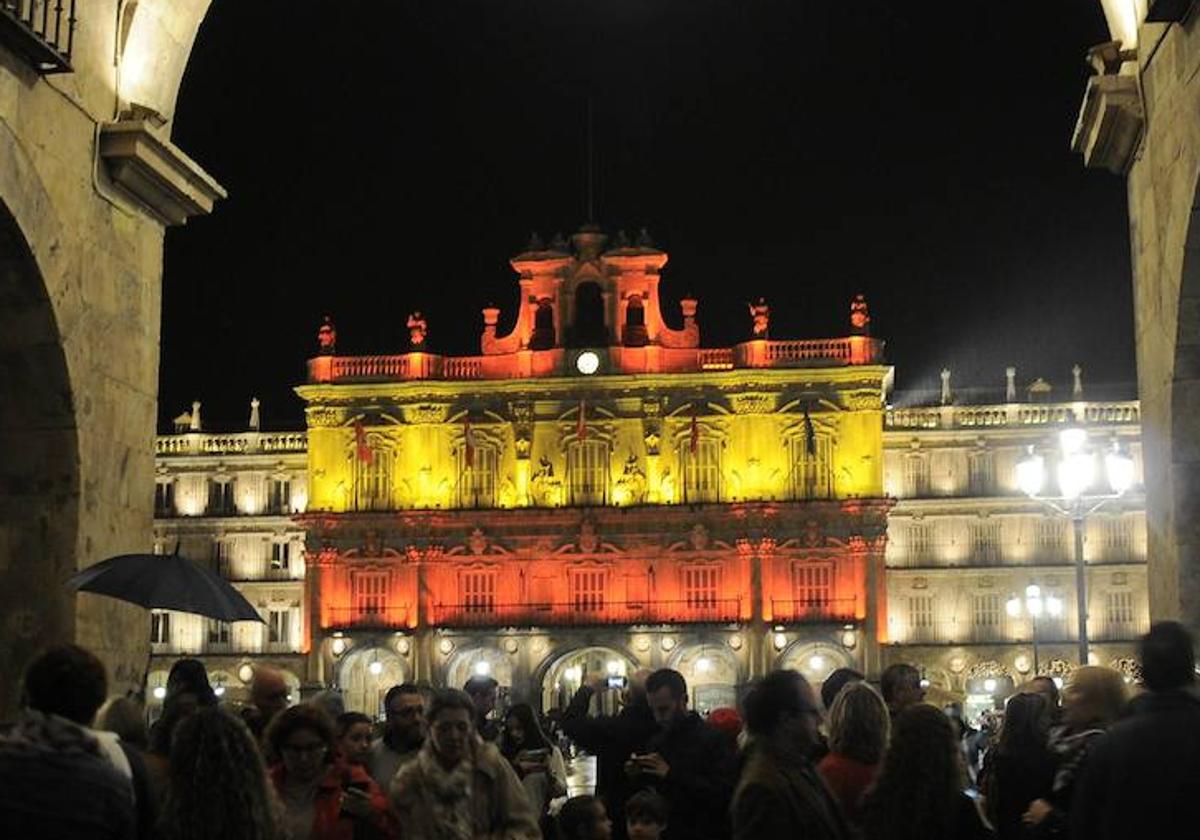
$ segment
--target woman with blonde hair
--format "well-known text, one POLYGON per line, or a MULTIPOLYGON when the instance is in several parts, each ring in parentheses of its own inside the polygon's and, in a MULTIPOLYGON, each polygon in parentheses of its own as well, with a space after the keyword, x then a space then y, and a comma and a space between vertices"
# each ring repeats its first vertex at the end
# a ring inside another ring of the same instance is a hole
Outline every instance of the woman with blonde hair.
POLYGON ((1063 724, 1051 731, 1049 747, 1057 762, 1051 793, 1032 802, 1022 818, 1026 825, 1038 827, 1039 833, 1065 833, 1076 783, 1081 776, 1090 751, 1096 740, 1121 714, 1129 698, 1123 676, 1115 670, 1097 666, 1083 666, 1075 670, 1062 693, 1063 724))
POLYGON ((818 763, 818 771, 837 799, 848 822, 853 828, 861 825, 860 805, 863 795, 875 779, 889 739, 890 717, 886 704, 879 692, 866 682, 853 682, 845 685, 836 696, 829 709, 828 726, 829 753, 818 763))

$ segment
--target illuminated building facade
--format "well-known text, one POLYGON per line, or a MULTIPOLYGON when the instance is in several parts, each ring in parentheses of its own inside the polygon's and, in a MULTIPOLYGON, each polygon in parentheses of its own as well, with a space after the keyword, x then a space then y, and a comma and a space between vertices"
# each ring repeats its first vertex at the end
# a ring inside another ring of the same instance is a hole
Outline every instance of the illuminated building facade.
POLYGON ((1115 445, 1133 458, 1134 485, 1119 498, 1108 500, 1085 519, 1083 548, 1091 661, 1131 673, 1136 638, 1148 629, 1145 504, 1138 402, 1086 399, 1077 373, 1070 398, 1055 400, 1048 384, 1040 380, 1019 396, 1011 374, 1007 395, 950 395, 948 383, 941 400, 921 404, 895 394, 884 418, 885 492, 898 501, 890 513, 887 553, 887 646, 884 660, 911 662, 921 666, 930 682, 984 706, 1034 675, 1036 631, 1040 672, 1063 677, 1078 663, 1073 523, 1019 490, 1015 467, 1031 448, 1046 449, 1060 429, 1070 426, 1084 429, 1099 450, 1115 445), (1044 604, 1056 603, 1037 620, 1008 602, 1021 599, 1030 585, 1036 586, 1044 604))
POLYGON ((360 704, 370 671, 459 686, 473 673, 491 673, 517 697, 547 709, 561 703, 586 675, 671 665, 685 672, 700 708, 731 704, 740 685, 780 664, 797 665, 820 677, 839 664, 877 669, 887 503, 882 488, 882 397, 891 374, 860 302, 849 337, 817 341, 772 341, 766 304, 752 307, 752 339, 729 349, 701 349, 695 300, 682 300, 682 329, 666 325, 657 289, 666 254, 648 245, 608 247, 602 233, 584 228, 569 246, 534 247, 511 260, 520 284, 520 307, 512 333, 498 336, 499 309, 485 308, 481 355, 450 358, 426 352, 424 319, 410 317, 411 352, 385 357, 340 357, 329 326, 299 394, 307 402, 309 503, 300 521, 308 532, 312 680, 341 685, 360 704))

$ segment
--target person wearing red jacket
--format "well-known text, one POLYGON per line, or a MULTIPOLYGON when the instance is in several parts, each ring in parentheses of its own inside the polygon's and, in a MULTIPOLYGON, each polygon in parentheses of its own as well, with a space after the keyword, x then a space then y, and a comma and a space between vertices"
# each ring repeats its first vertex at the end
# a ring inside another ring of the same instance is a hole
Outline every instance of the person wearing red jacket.
POLYGON ((337 752, 334 725, 325 712, 314 706, 303 704, 288 709, 276 716, 267 731, 266 740, 270 751, 276 759, 270 770, 271 778, 282 804, 287 835, 294 840, 396 840, 396 826, 386 797, 364 768, 344 762, 337 752))

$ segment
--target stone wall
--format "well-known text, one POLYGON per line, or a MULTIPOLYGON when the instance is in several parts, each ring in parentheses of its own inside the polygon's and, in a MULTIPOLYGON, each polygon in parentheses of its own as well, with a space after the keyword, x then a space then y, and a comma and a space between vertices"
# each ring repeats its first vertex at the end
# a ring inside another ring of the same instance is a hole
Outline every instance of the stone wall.
POLYGON ((1174 24, 1146 24, 1140 29, 1138 51, 1145 122, 1144 137, 1128 177, 1135 301, 1137 349, 1147 488, 1151 615, 1155 618, 1180 617, 1196 632, 1200 631, 1200 484, 1200 253, 1200 224, 1196 224, 1196 192, 1200 158, 1200 15, 1193 14, 1190 21, 1174 24))
POLYGON ((17 694, 17 677, 28 660, 47 642, 73 638, 104 656, 116 694, 140 684, 148 658, 145 611, 94 596, 72 596, 61 584, 71 572, 116 553, 150 550, 163 238, 163 226, 108 179, 96 152, 100 124, 114 120, 125 105, 118 92, 118 41, 138 46, 165 63, 155 82, 169 93, 168 114, 207 0, 143 0, 139 3, 96 0, 79 3, 71 73, 41 77, 18 55, 0 47, 0 334, 0 525, 0 628, 5 636, 0 658, 0 720, 11 716, 17 694), (124 9, 129 38, 118 38, 118 9, 124 9))

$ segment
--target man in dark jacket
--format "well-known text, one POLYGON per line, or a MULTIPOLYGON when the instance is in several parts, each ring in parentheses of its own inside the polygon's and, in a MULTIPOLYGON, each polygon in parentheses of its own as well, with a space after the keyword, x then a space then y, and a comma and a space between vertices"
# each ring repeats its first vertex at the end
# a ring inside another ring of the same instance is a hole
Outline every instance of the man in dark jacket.
POLYGON ((0 831, 4 836, 70 840, 130 840, 136 836, 135 806, 130 778, 116 767, 93 732, 88 727, 105 698, 107 682, 103 664, 92 654, 76 645, 59 645, 46 651, 31 663, 24 677, 26 708, 17 725, 0 739, 0 831))
POLYGON ((591 717, 588 713, 593 696, 606 688, 606 677, 599 677, 580 687, 563 713, 560 728, 577 746, 596 757, 596 792, 605 802, 608 814, 613 824, 613 840, 623 840, 627 837, 623 805, 633 792, 623 767, 632 754, 644 752, 646 743, 656 730, 654 718, 646 701, 644 672, 637 672, 630 680, 627 688, 625 706, 614 716, 591 717))
POLYGON ((757 840, 761 838, 803 838, 807 840, 846 840, 847 829, 837 804, 813 765, 811 756, 817 744, 820 715, 813 690, 804 677, 794 670, 772 672, 750 691, 744 702, 746 727, 749 737, 745 761, 731 807, 734 840, 757 840))
POLYGON ((1171 837, 1180 835, 1200 797, 1200 696, 1196 694, 1194 643, 1189 631, 1176 622, 1157 622, 1138 644, 1146 693, 1137 698, 1132 716, 1112 726, 1092 749, 1073 801, 1071 836, 1091 840, 1139 837, 1171 837))
POLYGON ((680 673, 671 669, 661 669, 651 674, 646 683, 647 699, 659 731, 646 743, 647 753, 634 755, 626 765, 626 771, 637 788, 653 787, 669 801, 670 811, 665 837, 669 840, 722 840, 729 837, 728 805, 736 777, 735 757, 727 737, 689 710, 686 682, 680 673))

